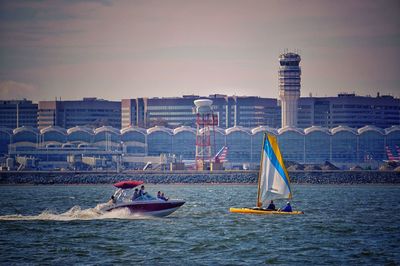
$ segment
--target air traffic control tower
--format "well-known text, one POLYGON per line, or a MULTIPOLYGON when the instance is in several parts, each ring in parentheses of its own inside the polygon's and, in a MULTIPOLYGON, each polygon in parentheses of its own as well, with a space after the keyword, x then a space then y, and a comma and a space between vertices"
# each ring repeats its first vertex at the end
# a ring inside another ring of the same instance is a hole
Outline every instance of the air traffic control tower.
POLYGON ((299 65, 301 59, 299 55, 295 53, 284 53, 279 56, 279 61, 280 65, 279 70, 279 97, 281 101, 281 106, 282 122, 281 127, 290 126, 297 127, 297 118, 298 100, 300 96, 301 69, 299 65))

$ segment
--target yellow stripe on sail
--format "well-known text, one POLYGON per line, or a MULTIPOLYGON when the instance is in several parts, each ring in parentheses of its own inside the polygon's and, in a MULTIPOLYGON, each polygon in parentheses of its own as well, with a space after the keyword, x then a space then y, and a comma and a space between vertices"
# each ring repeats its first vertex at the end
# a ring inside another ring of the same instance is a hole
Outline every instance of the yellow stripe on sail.
MULTIPOLYGON (((290 178, 288 174, 287 170, 284 164, 282 156, 278 145, 276 137, 272 135, 268 134, 267 135, 268 139, 272 149, 274 153, 285 174, 289 184, 290 186, 290 178)), ((292 196, 290 192, 289 197, 290 199, 292 196)))

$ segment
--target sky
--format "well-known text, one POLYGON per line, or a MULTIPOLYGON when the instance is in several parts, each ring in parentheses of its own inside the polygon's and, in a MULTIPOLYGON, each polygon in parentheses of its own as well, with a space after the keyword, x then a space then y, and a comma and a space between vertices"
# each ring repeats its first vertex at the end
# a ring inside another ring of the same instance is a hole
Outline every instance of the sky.
POLYGON ((301 96, 334 96, 341 92, 375 96, 378 92, 400 97, 400 1, 362 0, 358 1, 252 0, 203 0, 158 0, 95 1, 91 0, 7 1, 0 0, 0 99, 11 99, 52 100, 56 97, 64 99, 80 99, 84 97, 95 97, 112 100, 141 97, 170 97, 191 94, 200 95, 219 94, 278 98, 278 56, 287 49, 299 53, 302 59, 301 96))

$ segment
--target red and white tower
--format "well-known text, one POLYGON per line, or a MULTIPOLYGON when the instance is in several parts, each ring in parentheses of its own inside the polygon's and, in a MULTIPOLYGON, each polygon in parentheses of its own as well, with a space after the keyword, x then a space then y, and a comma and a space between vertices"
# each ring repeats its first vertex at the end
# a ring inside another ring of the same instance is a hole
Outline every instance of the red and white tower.
POLYGON ((213 102, 208 99, 201 99, 193 101, 196 106, 196 122, 197 126, 196 137, 196 170, 205 170, 209 169, 212 161, 211 138, 210 131, 210 127, 218 126, 218 116, 213 113, 211 106, 213 102))

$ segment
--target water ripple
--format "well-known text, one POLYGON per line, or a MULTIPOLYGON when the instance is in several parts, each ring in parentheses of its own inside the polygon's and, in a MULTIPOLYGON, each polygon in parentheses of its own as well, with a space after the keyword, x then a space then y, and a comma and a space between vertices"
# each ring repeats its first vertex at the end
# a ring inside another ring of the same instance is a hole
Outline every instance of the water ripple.
POLYGON ((0 203, 0 251, 2 264, 39 264, 45 261, 51 264, 104 264, 195 265, 304 264, 310 265, 377 264, 400 264, 400 235, 399 218, 400 208, 396 204, 400 190, 400 186, 328 186, 302 185, 294 186, 295 196, 294 206, 305 211, 303 216, 258 216, 228 213, 229 207, 254 206, 256 186, 212 185, 162 185, 157 187, 149 185, 147 190, 155 192, 161 190, 174 197, 184 198, 187 202, 181 209, 167 218, 145 219, 141 217, 129 217, 122 213, 104 216, 96 212, 96 204, 106 201, 113 189, 108 186, 50 186, 0 187, 3 199, 0 203), (24 197, 14 197, 17 189, 24 197))

